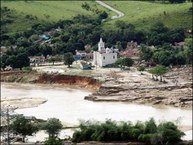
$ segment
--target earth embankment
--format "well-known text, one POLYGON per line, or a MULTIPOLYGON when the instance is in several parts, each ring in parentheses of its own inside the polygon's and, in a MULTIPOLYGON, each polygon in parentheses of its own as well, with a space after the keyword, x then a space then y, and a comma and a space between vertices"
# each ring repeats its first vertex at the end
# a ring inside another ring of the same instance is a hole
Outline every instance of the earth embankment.
POLYGON ((93 91, 95 91, 99 89, 101 85, 101 82, 93 78, 85 76, 66 75, 58 74, 54 74, 38 73, 34 71, 11 71, 9 72, 1 72, 1 82, 11 82, 26 83, 30 83, 45 84, 49 84, 66 86, 71 87, 84 88, 93 91))

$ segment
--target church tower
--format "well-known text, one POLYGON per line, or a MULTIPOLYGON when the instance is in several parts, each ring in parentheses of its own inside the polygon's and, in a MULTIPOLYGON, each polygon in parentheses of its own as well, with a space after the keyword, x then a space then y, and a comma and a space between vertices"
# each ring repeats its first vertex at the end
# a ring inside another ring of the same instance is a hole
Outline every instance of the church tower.
POLYGON ((105 44, 102 39, 101 37, 100 40, 98 44, 98 52, 103 53, 105 52, 105 44))

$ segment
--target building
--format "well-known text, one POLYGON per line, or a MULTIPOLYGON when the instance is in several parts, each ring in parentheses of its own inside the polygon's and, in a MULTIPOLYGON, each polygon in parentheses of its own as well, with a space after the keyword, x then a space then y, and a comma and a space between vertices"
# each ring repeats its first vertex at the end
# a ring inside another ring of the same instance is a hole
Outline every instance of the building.
POLYGON ((98 44, 98 51, 94 51, 93 54, 93 64, 97 66, 101 67, 111 64, 115 63, 117 60, 117 55, 116 51, 112 48, 105 48, 105 44, 102 39, 101 37, 100 40, 98 44))

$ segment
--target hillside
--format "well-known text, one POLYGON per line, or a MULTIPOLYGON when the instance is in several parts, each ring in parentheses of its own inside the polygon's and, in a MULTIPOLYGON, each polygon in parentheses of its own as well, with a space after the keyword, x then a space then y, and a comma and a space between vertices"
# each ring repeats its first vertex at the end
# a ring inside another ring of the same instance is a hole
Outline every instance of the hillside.
MULTIPOLYGON (((106 11, 109 15, 109 19, 104 23, 103 28, 106 29, 110 29, 115 28, 114 23, 118 20, 122 20, 128 23, 134 24, 138 29, 146 29, 155 22, 159 21, 163 22, 166 26, 173 27, 181 27, 189 29, 193 28, 192 27, 192 12, 190 11, 191 3, 175 4, 164 4, 152 2, 132 1, 103 1, 107 4, 118 10, 123 12, 125 15, 122 17, 117 19, 111 20, 110 17, 115 16, 116 14, 93 1, 86 1, 92 9, 97 9, 102 11, 106 11)), ((94 15, 93 11, 88 11, 82 8, 81 6, 85 1, 1 1, 1 7, 6 7, 12 10, 9 15, 2 14, 2 19, 11 19, 11 23, 7 23, 1 27, 9 33, 9 34, 17 32, 23 31, 29 28, 34 24, 39 23, 51 22, 55 22, 61 19, 70 19, 74 16, 81 14, 90 15, 94 15)))
MULTIPOLYGON (((92 11, 88 11, 82 8, 81 5, 86 1, 1 1, 1 7, 6 7, 9 9, 14 10, 8 15, 3 15, 2 13, 2 19, 8 17, 12 19, 13 21, 12 23, 6 24, 6 29, 9 30, 9 34, 11 32, 22 31, 28 28, 34 24, 39 22, 41 23, 46 21, 49 22, 53 22, 57 21, 61 19, 70 19, 75 16, 79 14, 89 15, 93 15, 94 14, 92 11)), ((88 1, 85 3, 88 3, 91 8, 97 9, 101 11, 106 11, 109 15, 109 16, 113 15, 113 12, 104 8, 93 1, 88 1)))
MULTIPOLYGON (((105 1, 105 3, 121 11, 126 15, 118 20, 122 20, 135 25, 136 27, 146 29, 144 28, 148 28, 151 24, 156 22, 159 21, 163 22, 166 26, 171 27, 180 27, 192 29, 192 13, 189 9, 192 7, 192 3, 174 4, 165 4, 152 2, 132 1, 105 1)), ((108 28, 112 26, 116 20, 111 20, 104 25, 105 28, 108 28)))

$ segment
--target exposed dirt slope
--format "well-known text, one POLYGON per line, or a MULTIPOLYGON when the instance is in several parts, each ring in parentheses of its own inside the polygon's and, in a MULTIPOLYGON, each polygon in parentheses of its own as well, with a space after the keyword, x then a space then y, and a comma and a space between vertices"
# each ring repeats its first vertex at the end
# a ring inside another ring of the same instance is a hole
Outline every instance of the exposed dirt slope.
POLYGON ((44 74, 46 73, 41 74, 34 71, 12 71, 10 72, 1 72, 1 82, 12 82, 27 83, 31 83, 50 84, 58 84, 71 87, 70 86, 83 88, 95 91, 99 89, 101 85, 101 83, 97 80, 93 78, 84 76, 73 76, 69 75, 49 74, 44 74))

